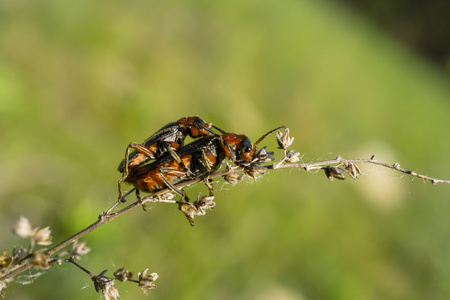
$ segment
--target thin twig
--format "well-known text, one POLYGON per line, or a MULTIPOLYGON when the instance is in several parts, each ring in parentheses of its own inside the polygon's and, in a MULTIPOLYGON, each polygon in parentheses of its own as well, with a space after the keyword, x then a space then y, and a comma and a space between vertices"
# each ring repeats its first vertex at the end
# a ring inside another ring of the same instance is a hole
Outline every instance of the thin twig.
MULTIPOLYGON (((299 164, 293 163, 289 163, 280 165, 275 168, 277 169, 286 168, 296 168, 303 169, 309 171, 315 169, 321 169, 325 166, 337 164, 347 163, 351 163, 355 164, 360 163, 366 163, 378 165, 398 171, 414 177, 420 178, 427 181, 431 182, 432 184, 443 183, 450 184, 450 180, 446 180, 434 178, 412 171, 405 169, 401 168, 399 163, 390 164, 380 161, 376 160, 375 156, 373 156, 369 159, 344 159, 339 156, 332 160, 316 162, 299 164)), ((275 169, 269 166, 268 169, 275 169)))
MULTIPOLYGON (((269 165, 251 167, 255 170, 271 170, 291 168, 303 169, 307 171, 318 169, 323 169, 327 166, 333 165, 354 164, 364 163, 373 164, 392 169, 406 174, 415 177, 431 182, 433 184, 441 183, 450 184, 450 180, 446 180, 434 178, 401 168, 399 163, 391 164, 376 160, 375 155, 368 159, 345 159, 338 156, 335 159, 323 161, 307 163, 289 163, 285 161, 285 156, 280 162, 269 165)), ((158 197, 172 191, 166 188, 134 202, 119 211, 115 213, 104 213, 99 216, 97 221, 88 226, 84 229, 45 252, 49 256, 55 253, 70 244, 99 227, 113 220, 127 212, 141 205, 146 202, 159 202, 179 204, 179 201, 173 200, 169 200, 158 197)), ((27 270, 32 267, 30 263, 26 261, 0 278, 0 281, 5 281, 27 270)), ((207 177, 212 179, 230 174, 246 172, 243 167, 236 167, 234 168, 228 168, 224 170, 211 173, 207 177)), ((174 188, 181 189, 190 185, 204 181, 205 177, 200 177, 174 184, 174 188)))

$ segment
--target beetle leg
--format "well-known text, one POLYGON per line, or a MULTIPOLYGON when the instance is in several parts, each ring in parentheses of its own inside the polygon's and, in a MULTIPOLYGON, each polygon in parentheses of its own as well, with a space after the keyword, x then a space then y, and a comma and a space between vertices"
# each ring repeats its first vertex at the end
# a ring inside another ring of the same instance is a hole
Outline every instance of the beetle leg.
POLYGON ((166 143, 168 144, 164 145, 165 148, 171 155, 181 166, 183 170, 189 178, 193 178, 194 176, 194 174, 187 168, 185 164, 179 156, 171 146, 170 143, 166 143))
POLYGON ((209 196, 213 196, 213 188, 212 181, 209 177, 208 175, 204 180, 205 184, 207 187, 209 191, 209 196))
POLYGON ((229 152, 231 161, 234 162, 236 161, 236 154, 234 150, 232 149, 227 140, 223 141, 223 142, 227 148, 228 152, 229 152))
POLYGON ((118 205, 126 202, 126 199, 124 199, 134 191, 136 191, 136 195, 138 196, 138 199, 140 199, 139 194, 139 190, 138 190, 135 188, 134 188, 128 192, 124 195, 116 202, 106 211, 105 215, 107 215, 118 205))
POLYGON ((182 162, 181 158, 178 155, 175 151, 173 147, 172 148, 170 143, 165 143, 163 147, 167 150, 176 161, 181 164, 182 162))
POLYGON ((155 158, 155 154, 153 151, 146 147, 142 145, 137 143, 131 142, 128 146, 126 150, 125 157, 124 161, 123 176, 118 182, 118 193, 119 191, 118 201, 121 201, 122 197, 121 184, 128 178, 129 172, 129 167, 130 163, 129 158, 130 148, 148 156, 149 158, 153 159, 155 158))
POLYGON ((166 173, 166 174, 170 172, 171 171, 161 171, 160 169, 159 173, 161 178, 169 189, 170 189, 177 194, 181 196, 181 201, 180 199, 179 205, 184 202, 184 201, 189 202, 189 200, 185 192, 181 190, 176 188, 165 176, 164 174, 166 173))

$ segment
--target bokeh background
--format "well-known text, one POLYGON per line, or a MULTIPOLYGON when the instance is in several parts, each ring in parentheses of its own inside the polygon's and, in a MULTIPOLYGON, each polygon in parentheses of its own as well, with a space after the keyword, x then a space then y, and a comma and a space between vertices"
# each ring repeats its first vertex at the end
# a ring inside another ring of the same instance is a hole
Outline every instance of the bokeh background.
MULTIPOLYGON (((98 215, 116 200, 117 167, 129 142, 141 142, 166 123, 194 114, 229 131, 247 134, 254 141, 273 127, 288 124, 295 139, 293 147, 306 162, 336 157, 367 158, 376 153, 378 159, 440 178, 450 179, 450 93, 447 58, 438 61, 425 57, 368 15, 335 1, 282 0, 246 1, 98 1, 0 0, 0 202, 0 251, 24 243, 10 231, 21 215, 27 216, 34 226, 51 226, 56 243, 95 221, 98 215)), ((328 181, 323 173, 288 170, 273 171, 254 183, 248 179, 233 187, 219 179, 215 184, 217 207, 197 220, 193 229, 175 206, 159 204, 147 212, 137 209, 86 236, 91 252, 81 260, 82 265, 97 274, 106 269, 112 272, 122 266, 137 273, 147 267, 161 275, 147 297, 132 283, 117 284, 122 299, 397 299, 450 299, 450 186, 432 184, 381 168, 361 165, 361 180, 328 181)), ((72 265, 58 266, 43 274, 30 285, 10 284, 3 294, 8 299, 99 299, 89 278, 72 265)), ((207 190, 203 185, 185 190, 192 196, 207 190)), ((281 155, 272 136, 264 143, 281 155)), ((416 32, 403 21, 401 30, 416 32)))

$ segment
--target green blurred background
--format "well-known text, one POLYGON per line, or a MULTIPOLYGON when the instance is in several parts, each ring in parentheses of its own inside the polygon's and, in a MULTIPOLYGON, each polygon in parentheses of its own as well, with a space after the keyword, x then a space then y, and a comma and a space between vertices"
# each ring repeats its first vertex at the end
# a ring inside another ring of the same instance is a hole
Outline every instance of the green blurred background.
MULTIPOLYGON (((448 74, 378 29, 366 18, 335 2, 298 0, 234 1, 33 1, 0 1, 0 138, 3 150, 0 154, 0 251, 9 250, 23 242, 10 232, 20 215, 28 216, 34 226, 51 226, 56 243, 95 221, 99 213, 113 203, 117 196, 116 184, 121 175, 116 170, 129 141, 140 142, 168 122, 194 114, 229 131, 247 134, 253 141, 275 126, 288 125, 295 140, 293 147, 306 162, 336 157, 367 158, 376 153, 376 158, 440 178, 450 179, 450 91, 448 74)), ((80 263, 94 273, 123 267, 137 272, 147 267, 161 275, 147 297, 132 283, 117 284, 122 299, 450 299, 450 186, 426 183, 383 168, 361 165, 362 179, 329 182, 323 174, 292 170, 273 171, 254 183, 248 179, 233 187, 219 180, 215 183, 217 207, 197 220, 193 229, 175 206, 158 204, 146 213, 139 208, 86 236, 91 251, 80 263)), ((61 265, 43 274, 31 285, 10 284, 5 293, 6 299, 98 299, 91 280, 72 265, 61 265)), ((186 189, 193 199, 198 192, 207 193, 204 185, 186 189)), ((270 149, 276 150, 273 136, 266 141, 270 149)))

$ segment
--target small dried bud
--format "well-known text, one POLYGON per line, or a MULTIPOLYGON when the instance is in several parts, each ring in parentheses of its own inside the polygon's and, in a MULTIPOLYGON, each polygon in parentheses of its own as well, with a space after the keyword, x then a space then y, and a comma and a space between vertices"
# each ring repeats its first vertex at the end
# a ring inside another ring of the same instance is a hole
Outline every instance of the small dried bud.
POLYGON ((192 203, 188 202, 184 202, 179 205, 179 208, 184 214, 188 220, 191 226, 194 226, 194 220, 193 220, 195 215, 199 214, 198 210, 197 209, 192 203))
POLYGON ((293 143, 294 139, 295 138, 290 138, 289 133, 289 128, 286 128, 283 134, 281 131, 278 131, 276 135, 276 138, 278 143, 279 149, 287 149, 293 143))
POLYGON ((52 242, 51 231, 49 226, 48 226, 44 228, 40 228, 38 227, 34 229, 31 238, 36 244, 44 246, 50 245, 52 242))
POLYGON ((0 257, 0 269, 8 268, 10 265, 13 259, 12 257, 8 256, 7 255, 7 251, 4 251, 0 257))
POLYGON ((35 251, 31 254, 30 263, 35 269, 47 270, 51 267, 52 261, 49 256, 48 254, 44 253, 44 249, 40 249, 35 251))
POLYGON ((292 151, 294 150, 289 150, 286 154, 286 161, 292 163, 294 163, 300 161, 299 157, 300 153, 298 152, 292 151))
POLYGON ((114 281, 113 280, 109 280, 102 288, 102 293, 105 300, 115 300, 120 296, 118 290, 114 285, 114 281))
POLYGON ((16 247, 18 248, 14 247, 13 250, 13 255, 12 255, 14 262, 18 262, 23 260, 28 254, 26 249, 22 246, 16 247))
MULTIPOLYGON (((222 176, 227 182, 233 185, 241 181, 243 176, 241 173, 231 173, 231 172, 222 176)), ((234 169, 227 161, 226 163, 227 167, 226 168, 227 171, 234 169)))
POLYGON ((33 233, 33 230, 30 222, 29 219, 23 216, 22 215, 14 228, 13 233, 22 238, 26 238, 30 237, 33 233))
POLYGON ((361 173, 359 168, 356 164, 352 163, 348 163, 345 165, 345 169, 349 172, 348 173, 353 179, 357 179, 357 178, 361 173))
POLYGON ((88 242, 84 241, 78 242, 79 241, 74 241, 72 248, 70 252, 73 257, 77 259, 80 259, 80 257, 90 252, 90 248, 86 247, 86 243, 88 242))
POLYGON ((226 173, 228 174, 221 176, 225 179, 224 180, 233 185, 236 184, 242 180, 243 176, 241 173, 226 173))
POLYGON ((99 292, 101 291, 103 296, 105 300, 115 300, 120 296, 118 291, 114 284, 115 279, 110 278, 103 275, 108 271, 104 270, 98 275, 91 278, 93 280, 95 289, 98 293, 99 292))
POLYGON ((124 282, 133 278, 134 277, 134 273, 129 271, 122 267, 121 268, 117 270, 114 274, 115 278, 122 282, 124 282))
POLYGON ((259 168, 249 167, 244 170, 245 174, 249 176, 252 179, 256 181, 259 175, 261 175, 265 174, 267 170, 263 168, 259 168))
POLYGON ((272 152, 267 152, 266 148, 268 147, 264 146, 263 148, 258 151, 255 155, 255 162, 259 164, 266 163, 274 160, 273 157, 274 153, 272 152))
POLYGON ((198 215, 203 215, 207 212, 203 211, 207 209, 212 209, 214 208, 216 204, 214 201, 215 196, 204 196, 200 198, 200 195, 198 195, 197 200, 193 202, 194 206, 196 207, 198 211, 198 215))
POLYGON ((334 166, 327 166, 323 168, 328 179, 331 181, 335 178, 339 180, 345 180, 345 176, 342 169, 338 168, 334 166))
POLYGON ((147 274, 148 268, 144 270, 143 271, 143 272, 138 274, 139 278, 139 287, 141 288, 145 295, 147 295, 147 289, 152 289, 156 288, 156 286, 153 282, 160 276, 156 273, 152 273, 148 275, 147 274))
POLYGON ((205 210, 208 209, 212 209, 215 207, 214 196, 203 196, 201 199, 199 194, 197 200, 192 203, 188 202, 184 202, 179 205, 179 209, 184 213, 189 222, 191 226, 194 226, 194 220, 195 215, 204 215, 206 214, 205 210))

